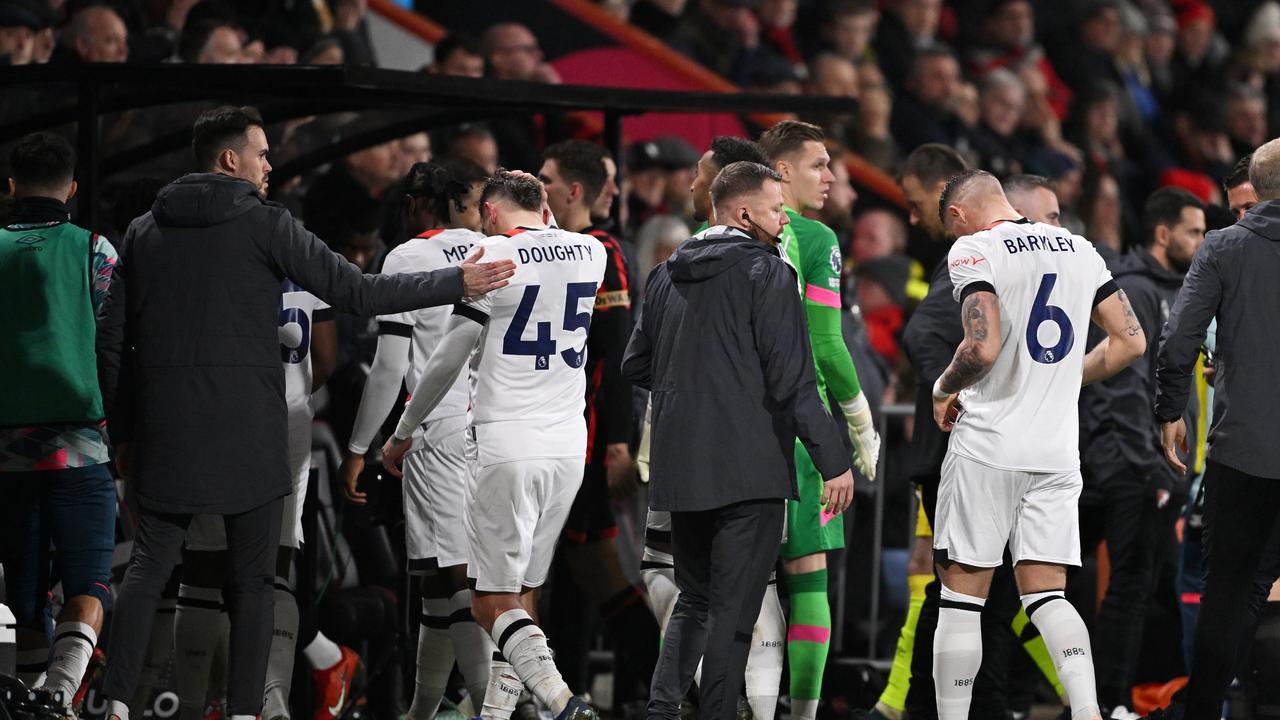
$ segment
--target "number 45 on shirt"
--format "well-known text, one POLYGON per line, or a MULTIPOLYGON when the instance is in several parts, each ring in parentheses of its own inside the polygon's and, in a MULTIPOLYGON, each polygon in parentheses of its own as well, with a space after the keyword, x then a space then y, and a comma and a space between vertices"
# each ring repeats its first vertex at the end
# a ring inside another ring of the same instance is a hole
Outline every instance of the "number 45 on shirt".
MULTIPOLYGON (((535 328, 536 337, 532 340, 525 340, 524 335, 542 287, 538 285, 528 285, 504 335, 503 354, 535 356, 535 370, 549 370, 550 356, 557 353, 557 343, 552 337, 551 322, 537 322, 535 328)), ((580 329, 584 331, 584 342, 581 351, 570 347, 559 353, 565 363, 575 369, 582 367, 586 352, 585 335, 589 330, 592 316, 591 311, 577 312, 580 299, 595 298, 599 283, 589 282, 568 283, 565 290, 563 330, 570 333, 580 329)))

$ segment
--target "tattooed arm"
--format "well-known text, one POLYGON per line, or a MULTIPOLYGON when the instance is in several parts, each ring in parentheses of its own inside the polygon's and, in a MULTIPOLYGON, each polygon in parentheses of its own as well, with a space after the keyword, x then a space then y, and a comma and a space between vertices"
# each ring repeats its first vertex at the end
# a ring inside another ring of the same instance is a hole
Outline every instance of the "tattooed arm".
POLYGON ((1084 357, 1082 384, 1088 384, 1111 377, 1132 363, 1146 351, 1146 338, 1141 325, 1124 291, 1119 289, 1095 306, 1092 316, 1094 322, 1107 332, 1107 336, 1084 357))
POLYGON ((948 432, 951 428, 952 420, 947 417, 958 392, 982 379, 995 363, 1001 349, 1000 310, 997 296, 988 290, 976 290, 965 296, 962 302, 961 318, 965 334, 951 362, 941 375, 934 388, 934 416, 940 427, 948 432))

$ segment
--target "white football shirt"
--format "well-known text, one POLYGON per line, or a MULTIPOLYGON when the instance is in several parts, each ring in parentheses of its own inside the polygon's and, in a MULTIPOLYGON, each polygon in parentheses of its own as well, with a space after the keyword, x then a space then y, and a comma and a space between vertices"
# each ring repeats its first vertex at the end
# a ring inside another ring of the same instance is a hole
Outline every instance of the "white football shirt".
MULTIPOLYGON (((459 265, 471 254, 475 245, 484 239, 485 235, 463 228, 430 230, 393 249, 384 260, 383 274, 432 271, 459 265)), ((419 378, 431 354, 442 338, 451 312, 451 306, 438 306, 401 313, 377 316, 380 323, 393 323, 412 328, 410 360, 405 376, 406 386, 411 389, 416 387, 419 378)), ((464 368, 439 404, 433 409, 424 422, 430 422, 466 414, 469 404, 468 371, 464 368)))
POLYGON ((311 346, 311 327, 314 322, 330 319, 331 310, 328 305, 286 278, 283 282, 279 319, 278 334, 285 377, 285 394, 288 411, 289 433, 289 455, 291 467, 299 468, 311 452, 311 423, 313 416, 310 400, 312 394, 313 374, 310 352, 311 346))
POLYGON ((951 433, 949 451, 996 468, 1035 472, 1065 472, 1079 469, 1078 404, 1089 323, 1094 305, 1116 289, 1103 260, 1088 240, 1053 226, 1025 221, 1003 221, 955 242, 948 257, 956 300, 979 288, 993 290, 999 300, 1002 347, 994 365, 984 378, 959 394, 964 413, 951 433))
POLYGON ((483 240, 486 260, 514 259, 517 269, 508 286, 478 298, 468 299, 454 310, 485 324, 471 362, 472 415, 481 464, 522 459, 584 456, 586 444, 585 406, 585 372, 587 337, 599 285, 603 279, 606 260, 604 246, 593 236, 552 229, 519 229, 483 240))

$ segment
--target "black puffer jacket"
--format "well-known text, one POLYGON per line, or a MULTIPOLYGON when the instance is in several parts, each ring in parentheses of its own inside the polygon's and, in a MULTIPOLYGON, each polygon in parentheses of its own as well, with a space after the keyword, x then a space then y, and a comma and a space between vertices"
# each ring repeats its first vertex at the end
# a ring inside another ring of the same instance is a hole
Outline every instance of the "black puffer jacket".
POLYGON ((464 292, 459 268, 395 276, 367 276, 328 249, 321 240, 301 227, 284 207, 262 200, 251 183, 221 175, 192 173, 162 188, 151 211, 135 220, 124 237, 106 315, 98 334, 99 374, 112 442, 131 442, 135 457, 134 490, 146 508, 159 512, 231 514, 246 511, 291 492, 287 455, 287 422, 281 352, 277 335, 282 280, 286 277, 339 310, 374 315, 457 302, 464 292))

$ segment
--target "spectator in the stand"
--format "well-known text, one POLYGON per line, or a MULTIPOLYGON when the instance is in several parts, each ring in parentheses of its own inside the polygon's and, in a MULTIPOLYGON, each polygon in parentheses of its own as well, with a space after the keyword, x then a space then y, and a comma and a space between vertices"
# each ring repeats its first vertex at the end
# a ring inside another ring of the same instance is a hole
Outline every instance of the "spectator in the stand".
MULTIPOLYGON (((486 75, 498 79, 550 83, 560 83, 560 77, 553 67, 545 61, 537 39, 527 27, 518 23, 502 22, 489 27, 481 37, 481 47, 487 66, 486 75)), ((503 167, 532 171, 541 165, 541 148, 565 135, 563 115, 547 112, 539 118, 529 114, 507 116, 490 121, 489 126, 497 141, 500 162, 503 167)), ((489 170, 488 166, 475 158, 471 158, 489 170)))
POLYGON ((223 22, 211 21, 185 25, 179 40, 178 55, 185 62, 201 64, 233 64, 241 62, 243 49, 239 33, 234 26, 223 22))
POLYGON ((631 23, 657 38, 665 38, 676 30, 688 0, 637 0, 631 7, 629 19, 631 23))
POLYGON ((1147 69, 1151 76, 1151 86, 1161 100, 1168 100, 1174 82, 1172 62, 1176 47, 1176 37, 1177 25, 1172 15, 1164 11, 1151 11, 1146 16, 1148 23, 1148 31, 1144 43, 1144 52, 1147 69))
POLYGON ((1120 84, 1123 80, 1114 60, 1115 54, 1120 50, 1122 38, 1122 26, 1118 0, 1093 0, 1084 6, 1078 31, 1074 33, 1067 32, 1051 49, 1056 53, 1056 66, 1064 81, 1077 92, 1094 82, 1102 80, 1120 84))
POLYGON ((1215 14, 1213 8, 1202 0, 1184 0, 1176 10, 1176 19, 1178 28, 1177 47, 1173 62, 1175 82, 1179 88, 1193 87, 1198 84, 1214 83, 1219 81, 1229 50, 1224 40, 1215 32, 1215 14))
MULTIPOLYGON (((1120 89, 1109 81, 1100 81, 1084 88, 1078 94, 1066 127, 1067 138, 1083 152, 1086 170, 1109 173, 1125 188, 1144 181, 1136 164, 1131 160, 1121 132, 1120 101, 1120 89)), ((1091 234, 1087 236, 1096 243, 1096 238, 1091 234)), ((1141 193, 1135 193, 1136 197, 1141 198, 1141 193)))
POLYGON ((544 61, 543 53, 536 37, 526 26, 518 23, 505 22, 493 25, 486 30, 480 40, 481 51, 487 66, 486 75, 500 79, 555 83, 559 83, 560 79, 554 68, 544 61))
POLYGON ((19 2, 0 2, 0 65, 27 65, 34 61, 36 37, 45 24, 35 9, 19 2))
POLYGON ((687 143, 673 136, 661 136, 650 141, 632 144, 628 152, 628 175, 626 179, 630 186, 630 191, 627 195, 628 211, 628 235, 650 218, 657 215, 673 214, 683 217, 693 212, 688 190, 694 178, 694 171, 700 157, 687 143))
POLYGON ((479 78, 484 76, 485 61, 478 41, 467 35, 459 34, 450 34, 434 45, 434 59, 428 69, 433 74, 479 78))
MULTIPOLYGON (((832 52, 825 52, 813 58, 809 64, 809 81, 807 87, 808 94, 847 98, 857 101, 860 90, 858 70, 853 61, 832 52)), ((844 145, 849 145, 858 132, 858 117, 850 112, 837 115, 818 116, 813 118, 813 122, 823 127, 827 137, 844 145)))
POLYGON ((391 141, 356 152, 333 164, 327 173, 315 180, 308 190, 302 205, 304 222, 307 228, 323 239, 337 251, 339 244, 360 247, 367 245, 360 236, 372 229, 376 231, 387 205, 400 202, 400 198, 389 198, 386 191, 399 180, 399 150, 397 141, 391 141), (345 234, 340 243, 339 233, 345 234))
POLYGON ((905 256, 887 255, 864 262, 853 269, 855 297, 872 349, 891 364, 897 362, 900 350, 898 339, 904 324, 904 310, 906 303, 906 288, 910 271, 910 262, 905 256))
POLYGON ((342 65, 345 61, 345 51, 341 42, 333 37, 324 37, 315 42, 299 59, 298 63, 302 65, 342 65))
POLYGON ((753 92, 792 95, 799 95, 804 91, 804 65, 797 66, 780 56, 769 55, 755 64, 747 80, 746 89, 753 92))
POLYGON ((1085 177, 1079 213, 1086 227, 1087 236, 1094 245, 1106 247, 1117 255, 1123 253, 1125 246, 1124 217, 1124 207, 1119 184, 1112 175, 1105 173, 1089 173, 1085 177))
POLYGON ((1236 155, 1249 154, 1256 148, 1261 146, 1268 138, 1267 98, 1262 92, 1249 86, 1237 85, 1228 90, 1226 114, 1229 135, 1233 150, 1236 155))
POLYGON ((980 120, 978 126, 970 135, 971 144, 978 155, 978 165, 988 170, 1001 179, 1020 172, 1025 151, 1017 132, 1026 104, 1026 89, 1019 77, 1009 70, 1002 68, 996 68, 987 72, 983 80, 980 98, 980 120))
POLYGON ((105 6, 90 6, 81 10, 74 15, 67 30, 67 43, 80 61, 118 63, 126 61, 129 55, 128 30, 123 20, 114 10, 105 6))
POLYGON ((699 0, 692 12, 688 12, 678 27, 666 40, 671 46, 736 84, 747 86, 756 67, 765 58, 773 55, 773 51, 762 46, 760 22, 753 11, 760 0, 699 0))
POLYGON ((893 97, 883 75, 877 66, 871 63, 864 63, 858 70, 858 132, 847 142, 850 148, 872 164, 887 172, 895 172, 900 159, 899 147, 890 130, 893 107, 893 97))
POLYGON ((1223 98, 1215 92, 1201 87, 1188 87, 1174 113, 1173 129, 1175 138, 1174 159, 1183 168, 1205 174, 1218 181, 1224 178, 1236 161, 1229 134, 1223 98))
POLYGON ((906 85, 914 64, 916 53, 932 46, 935 42, 941 16, 942 0, 897 0, 885 8, 886 12, 881 16, 877 29, 874 46, 878 63, 889 81, 895 88, 900 89, 906 85))
POLYGON ((1258 203, 1258 198, 1249 177, 1249 167, 1252 157, 1251 152, 1241 158, 1223 181, 1227 205, 1238 220, 1242 219, 1247 211, 1258 203))
POLYGON ((761 40, 779 56, 796 68, 798 73, 805 73, 805 54, 799 45, 794 29, 796 19, 798 0, 760 0, 756 13, 760 28, 761 40))
POLYGON ((995 69, 1004 68, 1017 74, 1026 69, 1039 75, 1046 88, 1046 97, 1056 116, 1060 119, 1066 116, 1072 97, 1071 91, 1060 78, 1042 48, 1035 41, 1035 17, 1031 0, 998 0, 990 4, 983 22, 981 43, 967 55, 966 64, 969 72, 978 80, 983 80, 985 75, 995 69))
POLYGON ((868 0, 838 0, 828 7, 821 31, 828 52, 848 60, 857 65, 871 61, 874 53, 871 49, 871 43, 876 34, 876 30, 880 17, 879 12, 874 4, 868 0))
POLYGON ((945 46, 934 46, 917 53, 906 86, 906 92, 898 97, 894 105, 891 125, 894 137, 904 152, 929 142, 952 145, 963 132, 960 120, 952 108, 961 82, 960 69, 954 53, 945 46))
POLYGON ((402 178, 408 175, 410 169, 417 163, 429 163, 432 157, 432 151, 429 135, 425 132, 420 132, 402 138, 396 142, 397 157, 395 175, 402 178))
POLYGON ((498 169, 499 148, 493 132, 486 125, 475 123, 466 123, 456 129, 444 144, 445 150, 444 155, 448 157, 458 157, 472 161, 484 169, 487 175, 493 175, 498 169))
POLYGON ((367 18, 368 13, 367 0, 331 0, 333 23, 333 35, 342 45, 345 64, 356 66, 375 66, 377 63, 367 18))
POLYGON ((1161 104, 1154 77, 1147 67, 1147 38, 1149 34, 1149 24, 1144 14, 1132 5, 1121 5, 1122 31, 1121 40, 1115 56, 1116 65, 1122 80, 1125 93, 1126 114, 1131 122, 1152 122, 1160 116, 1161 104))
POLYGON ((653 217, 642 225, 636 233, 636 252, 637 260, 635 280, 643 288, 644 282, 655 265, 666 261, 680 244, 689 239, 689 228, 684 221, 676 217, 667 215, 653 217))
POLYGON ((871 209, 861 214, 856 222, 850 249, 850 255, 855 267, 886 256, 903 253, 906 249, 907 235, 907 227, 898 213, 884 209, 871 209))
POLYGON ((264 53, 260 61, 262 64, 273 65, 290 65, 297 64, 299 59, 299 52, 296 38, 293 32, 286 27, 273 25, 265 28, 262 37, 264 53))

